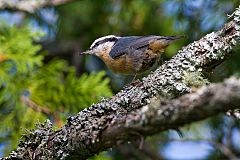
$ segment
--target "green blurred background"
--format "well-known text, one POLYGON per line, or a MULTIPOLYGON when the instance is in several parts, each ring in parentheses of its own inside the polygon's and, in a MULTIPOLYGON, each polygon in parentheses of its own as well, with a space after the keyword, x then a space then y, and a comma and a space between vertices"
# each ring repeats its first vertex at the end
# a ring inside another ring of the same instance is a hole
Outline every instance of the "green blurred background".
MULTIPOLYGON (((130 35, 160 35, 164 36, 177 35, 187 35, 185 39, 177 42, 169 47, 164 55, 163 60, 171 58, 181 47, 199 39, 203 36, 222 27, 227 20, 227 14, 231 14, 239 4, 239 0, 119 0, 75 0, 59 6, 42 8, 32 13, 23 12, 6 9, 0 11, 0 121, 0 156, 6 155, 17 146, 19 138, 28 130, 34 128, 34 124, 49 119, 54 123, 56 128, 60 127, 65 123, 66 118, 99 101, 103 98, 111 96, 122 88, 125 84, 130 82, 132 77, 113 73, 107 69, 103 62, 94 56, 79 56, 78 53, 87 49, 96 38, 111 34, 123 36, 130 35)), ((139 150, 137 143, 122 145, 94 157, 93 159, 219 159, 226 159, 240 157, 240 138, 239 121, 224 115, 219 115, 212 118, 186 126, 182 130, 185 138, 180 138, 175 131, 169 131, 147 138, 143 151, 139 150)), ((239 76, 240 70, 240 60, 239 49, 235 49, 231 57, 212 72, 205 75, 213 82, 220 81, 231 75, 239 76)))

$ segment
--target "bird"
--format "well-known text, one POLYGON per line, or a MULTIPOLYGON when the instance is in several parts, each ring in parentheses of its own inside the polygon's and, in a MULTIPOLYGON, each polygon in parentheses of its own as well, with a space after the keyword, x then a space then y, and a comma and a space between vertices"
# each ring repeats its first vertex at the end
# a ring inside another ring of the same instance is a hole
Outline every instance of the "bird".
POLYGON ((185 36, 158 36, 154 35, 142 36, 122 36, 109 35, 97 39, 92 43, 89 49, 79 54, 84 55, 89 54, 94 55, 100 58, 106 65, 109 69, 116 73, 131 75, 135 76, 144 72, 151 69, 157 62, 159 62, 161 56, 164 52, 167 46, 171 44, 174 41, 182 38, 185 36))

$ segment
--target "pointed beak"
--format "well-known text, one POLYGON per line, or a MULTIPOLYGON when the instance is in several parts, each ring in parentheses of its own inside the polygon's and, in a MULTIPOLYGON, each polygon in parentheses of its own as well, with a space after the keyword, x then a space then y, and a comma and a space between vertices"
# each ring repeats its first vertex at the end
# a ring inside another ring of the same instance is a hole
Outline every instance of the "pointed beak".
POLYGON ((89 50, 79 53, 81 55, 89 54, 93 54, 93 51, 92 50, 89 50))

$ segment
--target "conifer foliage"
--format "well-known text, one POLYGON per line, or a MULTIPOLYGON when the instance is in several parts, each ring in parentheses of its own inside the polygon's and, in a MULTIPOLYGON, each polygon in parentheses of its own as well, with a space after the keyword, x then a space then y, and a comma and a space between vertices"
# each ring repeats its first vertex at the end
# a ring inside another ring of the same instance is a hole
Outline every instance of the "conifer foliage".
POLYGON ((69 66, 65 60, 55 59, 46 64, 43 63, 44 55, 40 45, 33 43, 37 40, 43 35, 32 31, 30 27, 18 27, 14 26, 10 27, 5 25, 0 27, 0 127, 0 143, 4 144, 4 148, 6 153, 17 145, 19 139, 24 131, 33 128, 35 123, 47 119, 52 120, 56 125, 56 127, 60 127, 68 116, 79 111, 93 103, 98 101, 103 97, 107 97, 113 95, 108 85, 110 79, 104 78, 105 72, 100 72, 97 74, 84 74, 80 77, 76 77, 75 70, 73 67, 69 66))

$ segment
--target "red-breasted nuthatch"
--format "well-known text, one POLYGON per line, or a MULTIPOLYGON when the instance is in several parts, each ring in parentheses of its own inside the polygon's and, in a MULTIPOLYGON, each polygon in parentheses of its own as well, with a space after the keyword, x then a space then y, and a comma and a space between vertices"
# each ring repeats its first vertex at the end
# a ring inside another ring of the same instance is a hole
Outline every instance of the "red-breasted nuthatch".
POLYGON ((175 40, 182 38, 184 36, 156 36, 152 35, 148 36, 132 36, 122 37, 111 35, 102 37, 95 40, 87 51, 80 53, 83 54, 92 54, 97 56, 103 60, 108 67, 110 69, 115 72, 126 74, 130 74, 135 75, 143 72, 149 69, 157 62, 158 62, 165 49, 169 44, 175 40))

